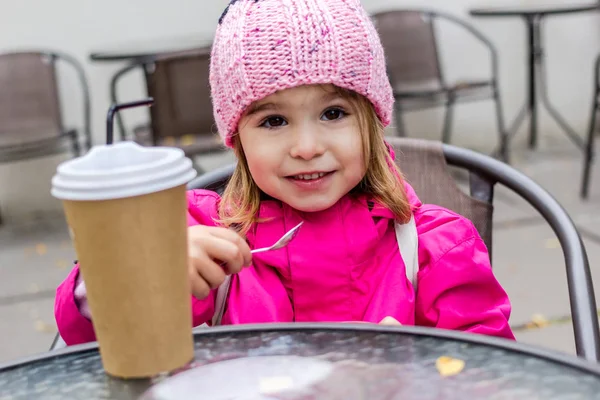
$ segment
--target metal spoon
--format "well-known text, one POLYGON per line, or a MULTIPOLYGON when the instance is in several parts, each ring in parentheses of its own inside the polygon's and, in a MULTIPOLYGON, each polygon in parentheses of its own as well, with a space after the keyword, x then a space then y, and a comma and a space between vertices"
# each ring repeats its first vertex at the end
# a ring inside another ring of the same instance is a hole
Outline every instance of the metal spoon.
MULTIPOLYGON (((303 224, 303 221, 291 229, 286 233, 276 242, 272 245, 268 247, 260 248, 251 250, 251 254, 259 253, 264 252, 275 250, 282 248, 288 245, 296 236, 300 228, 303 224)), ((223 267, 226 265, 226 262, 220 262, 219 265, 223 267)))
POLYGON ((288 245, 296 236, 300 227, 304 224, 301 222, 286 233, 276 242, 272 246, 251 250, 251 254, 259 253, 269 251, 276 250, 284 247, 288 245))

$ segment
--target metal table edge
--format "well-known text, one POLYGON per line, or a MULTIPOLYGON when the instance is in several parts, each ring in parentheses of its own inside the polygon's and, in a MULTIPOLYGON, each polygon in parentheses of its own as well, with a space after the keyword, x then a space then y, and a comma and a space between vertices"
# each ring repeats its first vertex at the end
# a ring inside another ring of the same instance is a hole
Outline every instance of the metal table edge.
MULTIPOLYGON (((528 345, 507 339, 457 331, 415 326, 387 326, 358 323, 276 323, 272 324, 253 324, 233 325, 193 329, 194 337, 236 333, 303 332, 321 331, 338 332, 363 332, 408 335, 441 339, 491 347, 502 350, 518 353, 556 363, 595 375, 600 377, 600 364, 594 364, 576 356, 536 346, 528 345)), ((84 344, 71 346, 66 348, 20 358, 15 360, 0 364, 0 373, 32 363, 78 353, 82 354, 98 350, 98 342, 92 342, 84 344)))

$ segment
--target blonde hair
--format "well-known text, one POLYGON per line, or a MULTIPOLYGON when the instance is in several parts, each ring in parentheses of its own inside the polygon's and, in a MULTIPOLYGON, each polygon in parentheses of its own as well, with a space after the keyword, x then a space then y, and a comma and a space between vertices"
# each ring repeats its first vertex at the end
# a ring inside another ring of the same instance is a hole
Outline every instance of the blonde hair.
MULTIPOLYGON (((384 127, 377 115, 371 102, 358 93, 337 87, 334 90, 340 95, 349 100, 358 119, 359 128, 362 136, 363 156, 366 172, 362 180, 350 193, 351 195, 366 194, 372 196, 373 201, 391 210, 397 222, 404 223, 409 222, 411 211, 404 185, 404 180, 400 170, 391 157, 384 141, 384 127)), ((243 149, 237 135, 234 139, 234 151, 238 159, 238 163, 226 188, 219 205, 219 223, 227 227, 235 228, 240 234, 245 235, 254 223, 259 222, 258 216, 261 198, 261 191, 252 178, 243 149)))

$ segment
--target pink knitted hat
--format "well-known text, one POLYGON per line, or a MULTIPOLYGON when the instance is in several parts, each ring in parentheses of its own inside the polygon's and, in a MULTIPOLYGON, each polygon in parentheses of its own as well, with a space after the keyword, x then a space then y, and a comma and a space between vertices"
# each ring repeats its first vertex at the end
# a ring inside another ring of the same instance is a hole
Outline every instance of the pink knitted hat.
POLYGON ((212 48, 210 80, 214 112, 218 130, 227 146, 232 147, 232 136, 236 133, 240 118, 249 105, 280 90, 308 84, 332 84, 361 94, 372 102, 381 121, 386 127, 390 122, 394 100, 392 91, 386 72, 384 53, 379 37, 368 15, 358 0, 232 0, 219 22, 212 48))

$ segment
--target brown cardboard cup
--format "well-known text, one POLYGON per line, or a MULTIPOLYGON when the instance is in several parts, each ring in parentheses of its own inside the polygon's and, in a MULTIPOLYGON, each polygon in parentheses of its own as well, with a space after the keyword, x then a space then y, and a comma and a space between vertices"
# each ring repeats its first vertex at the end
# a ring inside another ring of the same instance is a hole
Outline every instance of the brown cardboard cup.
POLYGON ((93 148, 88 155, 61 165, 53 181, 53 195, 62 199, 67 220, 72 232, 81 272, 87 291, 88 300, 104 368, 108 374, 122 378, 140 378, 153 376, 183 367, 193 359, 193 346, 190 292, 187 270, 186 183, 195 175, 190 161, 177 149, 155 148, 143 148, 131 142, 93 148))

